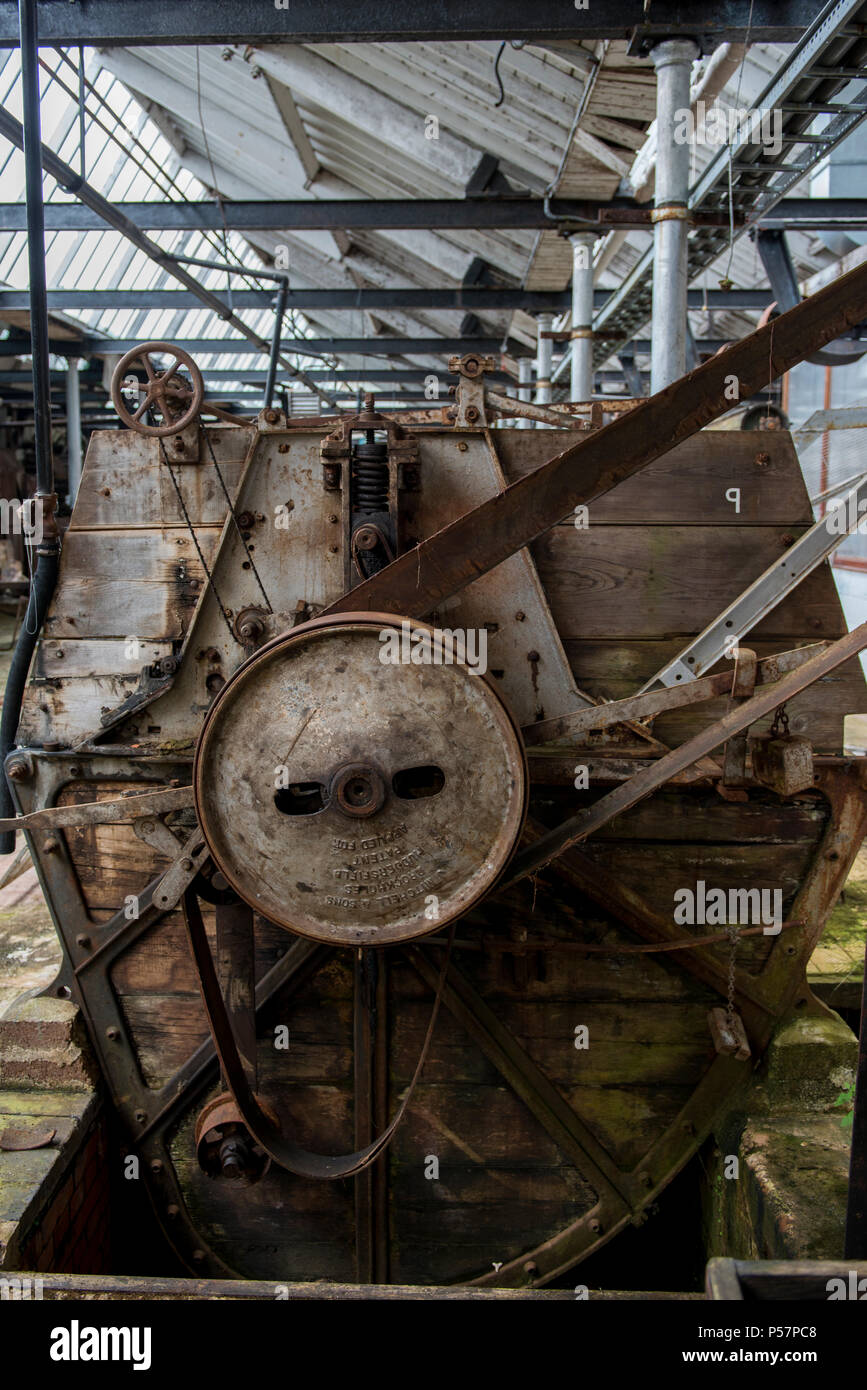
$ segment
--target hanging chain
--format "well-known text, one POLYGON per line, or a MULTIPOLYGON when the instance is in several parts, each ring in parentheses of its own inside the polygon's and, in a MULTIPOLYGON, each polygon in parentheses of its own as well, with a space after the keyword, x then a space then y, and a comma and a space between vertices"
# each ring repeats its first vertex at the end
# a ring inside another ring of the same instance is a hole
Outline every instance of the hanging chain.
POLYGON ((734 1002, 735 996, 735 979, 737 947, 739 938, 739 929, 737 923, 726 923, 726 933, 730 946, 728 970, 726 1016, 728 1025, 731 1030, 734 1024, 735 1012, 734 1002))
POLYGON ((789 720, 785 702, 776 709, 773 721, 769 731, 771 737, 787 737, 789 732, 789 720))
POLYGON ((212 574, 208 566, 200 546, 193 527, 176 477, 172 465, 168 458, 162 438, 159 438, 160 451, 175 490, 181 512, 188 529, 209 585, 230 635, 233 641, 237 641, 231 621, 217 591, 212 574))
POLYGON ((221 471, 214 452, 207 430, 203 428, 203 432, 213 464, 225 498, 233 523, 244 548, 247 559, 258 584, 269 613, 274 613, 273 609, 240 526, 221 471))

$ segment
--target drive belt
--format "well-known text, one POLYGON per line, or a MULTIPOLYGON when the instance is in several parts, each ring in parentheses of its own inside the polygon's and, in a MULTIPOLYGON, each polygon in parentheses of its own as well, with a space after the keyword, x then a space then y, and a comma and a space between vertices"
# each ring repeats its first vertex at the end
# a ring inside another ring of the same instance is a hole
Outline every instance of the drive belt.
POLYGON ((214 1046, 222 1066, 226 1082, 244 1122, 252 1137, 279 1166, 298 1176, 317 1179, 332 1180, 353 1176, 371 1165, 390 1143, 406 1113, 429 1052, 446 981, 455 929, 453 923, 448 938, 448 946, 439 976, 430 1018, 419 1057, 408 1087, 389 1125, 371 1144, 352 1153, 341 1155, 323 1155, 306 1150, 287 1138, 266 1111, 251 1087, 240 1055, 218 978, 197 895, 189 888, 183 899, 184 919, 214 1046))

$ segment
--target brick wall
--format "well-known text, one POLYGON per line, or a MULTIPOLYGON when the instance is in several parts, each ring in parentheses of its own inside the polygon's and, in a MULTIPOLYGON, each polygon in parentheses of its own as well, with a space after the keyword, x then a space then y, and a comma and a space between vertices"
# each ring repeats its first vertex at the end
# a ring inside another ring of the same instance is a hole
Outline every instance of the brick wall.
POLYGON ((110 1184, 104 1110, 82 1040, 77 1008, 66 1001, 46 998, 25 1000, 0 1019, 0 1268, 39 1272, 108 1273, 111 1267, 110 1184), (51 1140, 33 1149, 3 1149, 3 1142, 19 1143, 23 1133, 36 1141, 54 1130, 51 1140))

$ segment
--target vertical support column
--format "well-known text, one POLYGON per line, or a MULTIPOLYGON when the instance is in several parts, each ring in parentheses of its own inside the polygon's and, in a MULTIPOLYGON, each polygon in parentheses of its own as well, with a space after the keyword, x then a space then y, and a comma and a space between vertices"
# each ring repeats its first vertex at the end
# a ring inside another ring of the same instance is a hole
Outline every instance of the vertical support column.
MULTIPOLYGON (((41 522, 41 538, 36 545, 36 571, 31 583, 27 611, 19 633, 6 681, 0 724, 0 818, 9 819, 16 813, 3 765, 15 743, 24 690, 36 642, 56 584, 59 561, 59 536, 56 521, 50 404, 49 335, 46 281, 37 13, 36 0, 19 0, 24 152, 30 287, 30 310, 37 507, 41 522)), ((10 854, 15 848, 15 831, 0 833, 0 854, 10 854)))
POLYGON ((264 408, 269 410, 272 406, 274 395, 277 367, 280 356, 283 323, 285 316, 289 285, 288 277, 284 277, 279 282, 279 286, 275 304, 275 318, 265 391, 264 408))
MULTIPOLYGON (((552 397, 552 384, 551 380, 553 356, 553 339, 542 335, 552 332, 554 316, 548 313, 538 315, 537 326, 536 386, 535 403, 541 405, 550 404, 552 397)), ((551 428, 536 422, 534 428, 551 428)))
POLYGON ((82 467, 80 384, 77 358, 70 356, 67 360, 66 387, 67 442, 67 455, 68 459, 67 472, 68 479, 67 488, 70 505, 74 505, 80 483, 82 467))
POLYGON ((593 339, 592 332, 593 310, 593 263, 592 259, 595 235, 591 233, 575 233, 570 238, 573 251, 572 296, 571 382, 570 395, 571 401, 589 401, 593 393, 593 339))
POLYGON ((689 110, 691 64, 699 54, 698 45, 690 39, 671 39, 656 45, 651 54, 657 74, 657 159, 656 163, 651 392, 655 393, 683 375, 686 369, 687 279, 687 209, 690 155, 689 143, 676 141, 677 111, 689 110))
MULTIPOLYGON (((518 399, 525 402, 530 403, 532 398, 532 389, 533 363, 529 356, 523 356, 518 359, 519 382, 518 399)), ((526 419, 518 419, 516 428, 527 429, 531 428, 532 421, 526 419)))
POLYGON ((38 496, 47 497, 53 493, 53 468, 50 403, 49 339, 41 152, 41 124, 36 0, 19 0, 23 110, 23 136, 28 234, 28 263, 30 287, 30 317, 34 406, 34 445, 36 468, 36 491, 38 496))

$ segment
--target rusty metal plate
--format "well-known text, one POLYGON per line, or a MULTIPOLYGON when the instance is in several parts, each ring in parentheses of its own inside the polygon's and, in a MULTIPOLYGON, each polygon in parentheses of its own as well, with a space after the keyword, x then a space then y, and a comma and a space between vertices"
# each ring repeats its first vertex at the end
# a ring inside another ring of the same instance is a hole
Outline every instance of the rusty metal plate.
MULTIPOLYGON (((194 783, 199 822, 217 866, 235 890, 261 914, 292 931, 330 943, 376 946, 423 935, 458 917, 490 889, 509 860, 521 831, 526 810, 527 776, 522 741, 514 720, 488 681, 443 651, 441 662, 382 661, 389 649, 381 634, 401 632, 401 619, 381 614, 350 614, 303 625, 269 644, 237 672, 217 698, 205 722, 195 757, 194 783)), ((412 622, 403 654, 424 653, 422 636, 435 630, 412 622)))

